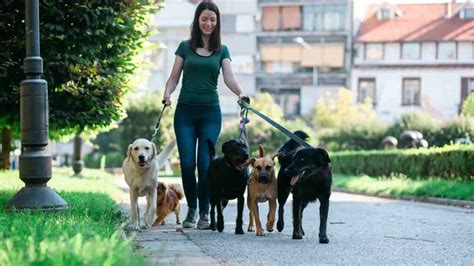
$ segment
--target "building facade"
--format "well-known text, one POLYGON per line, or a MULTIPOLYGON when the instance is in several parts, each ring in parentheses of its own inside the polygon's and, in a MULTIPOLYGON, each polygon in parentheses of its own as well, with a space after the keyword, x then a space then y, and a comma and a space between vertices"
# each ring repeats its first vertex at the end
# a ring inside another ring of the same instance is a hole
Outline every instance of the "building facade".
POLYGON ((396 5, 390 4, 381 4, 369 6, 356 37, 354 47, 356 51, 352 73, 352 88, 357 94, 357 101, 362 101, 368 97, 372 98, 377 115, 390 123, 404 113, 416 109, 421 109, 441 118, 449 118, 458 114, 464 100, 468 94, 474 92, 474 4, 469 3, 413 4, 396 5))
POLYGON ((295 117, 309 113, 314 108, 317 98, 328 92, 336 92, 340 87, 350 87, 351 51, 352 0, 258 0, 258 7, 256 40, 258 53, 255 66, 257 92, 269 92, 282 108, 287 118, 295 117))

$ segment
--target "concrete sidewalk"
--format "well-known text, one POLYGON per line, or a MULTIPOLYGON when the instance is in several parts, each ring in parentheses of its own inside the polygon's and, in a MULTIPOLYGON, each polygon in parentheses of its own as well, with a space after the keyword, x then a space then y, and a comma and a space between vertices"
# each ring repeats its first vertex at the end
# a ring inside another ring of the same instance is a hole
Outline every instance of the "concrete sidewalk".
MULTIPOLYGON (((175 225, 175 217, 173 213, 166 218, 165 225, 140 230, 140 232, 131 231, 126 233, 127 237, 133 237, 138 249, 149 261, 153 265, 221 265, 217 260, 205 254, 198 246, 193 243, 182 229, 180 225, 175 225)), ((124 213, 129 217, 130 211, 130 206, 128 190, 128 186, 122 178, 118 178, 117 186, 124 192, 120 200, 120 204, 124 213)), ((180 183, 182 179, 174 178, 160 178, 160 181, 168 183, 180 183)), ((142 217, 145 204, 145 197, 139 199, 141 214, 142 217)), ((180 216, 185 215, 187 211, 184 198, 181 203, 182 207, 180 216)), ((189 230, 197 230, 195 229, 186 229, 189 230)))

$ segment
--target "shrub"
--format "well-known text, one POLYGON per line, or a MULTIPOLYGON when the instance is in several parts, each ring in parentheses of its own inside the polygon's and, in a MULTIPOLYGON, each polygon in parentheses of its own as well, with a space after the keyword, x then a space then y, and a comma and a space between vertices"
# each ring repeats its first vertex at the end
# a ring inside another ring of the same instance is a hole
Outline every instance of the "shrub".
POLYGON ((469 138, 471 141, 474 140, 474 117, 472 117, 461 115, 461 116, 449 121, 443 125, 441 129, 434 135, 434 140, 432 144, 438 146, 442 146, 450 143, 459 138, 469 138))
POLYGON ((418 131, 422 133, 425 140, 427 140, 430 146, 436 143, 436 136, 438 135, 441 128, 441 121, 435 118, 428 113, 421 111, 416 110, 416 111, 409 112, 402 115, 393 125, 389 127, 386 134, 393 136, 399 139, 401 133, 406 130, 414 130, 418 131))
POLYGON ((334 130, 324 131, 319 134, 319 141, 321 145, 332 151, 345 150, 358 150, 377 149, 381 147, 381 143, 386 133, 387 126, 383 123, 374 120, 360 123, 351 123, 334 130))
POLYGON ((347 174, 365 174, 373 176, 389 176, 392 174, 404 174, 410 177, 438 177, 446 179, 457 179, 474 180, 474 145, 453 145, 440 148, 401 150, 381 151, 350 151, 331 153, 332 164, 335 172, 347 174))

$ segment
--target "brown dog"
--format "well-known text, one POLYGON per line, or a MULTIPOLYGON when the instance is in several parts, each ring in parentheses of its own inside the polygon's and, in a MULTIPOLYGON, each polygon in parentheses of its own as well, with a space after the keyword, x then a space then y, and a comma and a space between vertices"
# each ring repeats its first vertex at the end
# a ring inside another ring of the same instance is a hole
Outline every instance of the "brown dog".
POLYGON ((163 225, 164 221, 167 216, 174 211, 176 216, 176 224, 180 224, 179 216, 180 212, 180 201, 184 196, 181 190, 178 185, 172 184, 168 185, 162 182, 158 182, 157 191, 157 200, 156 213, 157 217, 152 226, 163 225))
POLYGON ((275 164, 273 158, 265 157, 264 146, 259 145, 260 158, 251 157, 248 163, 252 165, 252 170, 248 187, 247 203, 250 211, 248 231, 251 232, 255 231, 254 224, 254 220, 255 218, 256 232, 256 236, 263 236, 264 232, 260 221, 258 205, 259 202, 269 202, 269 211, 267 217, 266 231, 272 232, 275 219, 277 192, 278 191, 274 168, 275 164))

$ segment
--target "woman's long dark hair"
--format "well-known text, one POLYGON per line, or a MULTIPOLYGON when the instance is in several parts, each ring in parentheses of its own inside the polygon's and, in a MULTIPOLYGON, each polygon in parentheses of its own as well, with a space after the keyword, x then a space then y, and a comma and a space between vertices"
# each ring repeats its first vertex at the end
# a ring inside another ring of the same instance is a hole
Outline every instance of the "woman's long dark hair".
POLYGON ((199 27, 199 18, 201 14, 204 10, 208 10, 213 12, 217 15, 217 20, 216 25, 212 34, 209 40, 209 45, 208 50, 213 52, 221 50, 220 22, 220 13, 218 8, 216 4, 212 2, 208 1, 203 1, 197 6, 194 17, 191 30, 191 38, 190 43, 191 49, 195 50, 199 48, 205 47, 202 39, 202 35, 201 31, 199 27))

